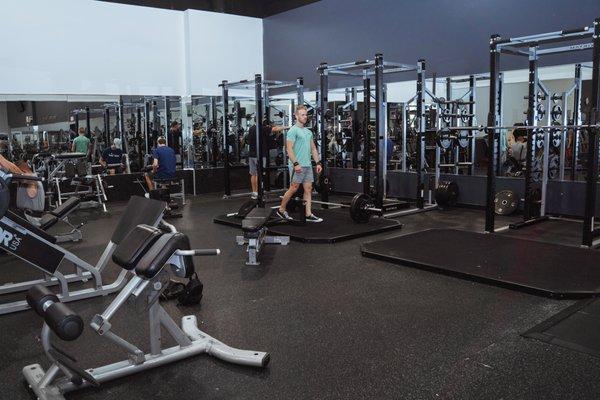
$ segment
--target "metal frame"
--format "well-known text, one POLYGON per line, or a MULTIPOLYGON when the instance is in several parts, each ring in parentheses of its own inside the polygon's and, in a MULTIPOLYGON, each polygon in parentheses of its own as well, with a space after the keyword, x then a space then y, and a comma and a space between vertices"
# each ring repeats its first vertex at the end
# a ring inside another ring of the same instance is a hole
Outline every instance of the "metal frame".
MULTIPOLYGON (((49 242, 43 237, 12 220, 6 216, 0 218, 0 227, 6 226, 35 241, 40 243, 46 248, 51 248, 62 254, 62 259, 55 272, 51 274, 41 266, 32 263, 16 254, 9 248, 2 246, 2 249, 21 259, 44 273, 44 278, 16 283, 6 283, 0 287, 0 295, 25 291, 36 285, 53 286, 60 285, 60 291, 57 295, 60 300, 64 302, 75 301, 93 297, 102 296, 113 293, 119 290, 125 285, 127 270, 122 270, 116 279, 110 284, 104 284, 102 274, 110 260, 116 248, 116 243, 109 242, 95 265, 90 264, 62 247, 49 242), (75 290, 69 287, 69 283, 84 282, 92 280, 91 287, 75 290), (76 272, 72 274, 63 274, 57 269, 66 264, 70 264, 76 268, 76 272)), ((30 308, 25 300, 0 304, 0 315, 25 310, 30 308)), ((154 222, 153 226, 158 226, 162 219, 162 215, 154 222)), ((120 218, 128 218, 126 214, 120 218)))
MULTIPOLYGON (((386 192, 386 180, 387 162, 386 158, 387 134, 387 104, 383 77, 388 74, 418 71, 418 66, 395 62, 385 61, 383 55, 379 53, 371 60, 364 60, 346 63, 330 65, 322 62, 317 69, 320 76, 319 106, 320 112, 319 139, 324 176, 327 176, 327 141, 326 122, 323 116, 327 107, 328 91, 328 75, 334 75, 348 77, 359 77, 363 79, 363 118, 364 134, 363 157, 363 192, 369 194, 371 190, 370 171, 370 136, 368 126, 370 122, 371 88, 371 77, 375 83, 375 93, 374 97, 376 113, 375 117, 376 139, 377 144, 375 157, 376 167, 374 205, 379 208, 385 208, 386 192)), ((324 189, 321 193, 321 201, 328 202, 328 192, 324 189)), ((356 147, 357 143, 353 141, 353 146, 356 147)))
MULTIPOLYGON (((171 273, 178 275, 177 270, 183 262, 183 257, 195 254, 195 250, 178 250, 173 253, 168 262, 172 268, 164 266, 160 272, 150 279, 134 276, 101 315, 97 314, 89 324, 97 333, 128 354, 128 358, 122 361, 89 369, 85 371, 100 384, 197 355, 206 353, 225 361, 245 366, 263 367, 270 361, 269 353, 237 349, 223 343, 199 329, 196 316, 188 315, 182 317, 181 327, 175 322, 159 302, 159 296, 166 287, 170 279, 171 273), (113 332, 110 320, 128 302, 136 303, 142 309, 148 310, 150 352, 145 354, 140 348, 113 332), (162 327, 175 340, 176 346, 162 349, 162 327)), ((23 367, 22 373, 31 389, 40 400, 64 400, 64 394, 90 387, 92 383, 84 379, 80 385, 74 383, 75 371, 52 355, 56 348, 51 343, 52 333, 51 328, 45 323, 42 329, 41 342, 47 357, 52 364, 46 372, 38 363, 23 367)), ((62 351, 65 358, 72 358, 62 351)))
MULTIPOLYGON (((264 80, 261 74, 256 74, 253 80, 243 80, 235 82, 231 82, 224 80, 219 86, 222 90, 224 111, 222 116, 223 142, 225 154, 224 160, 225 180, 224 179, 225 193, 223 198, 242 197, 246 197, 250 195, 248 192, 232 195, 231 190, 229 155, 229 144, 228 135, 229 129, 227 121, 227 112, 229 105, 229 89, 242 89, 249 90, 254 89, 255 112, 254 116, 256 128, 256 134, 258 186, 258 194, 257 198, 259 207, 264 207, 265 194, 273 192, 278 192, 282 190, 270 191, 270 171, 274 168, 269 166, 269 153, 268 148, 261 138, 263 116, 265 112, 269 110, 269 101, 268 97, 271 90, 283 89, 293 87, 296 93, 298 104, 304 104, 303 85, 303 78, 298 78, 292 82, 268 80, 264 80)), ((280 168, 287 168, 286 164, 280 168)))
MULTIPOLYGON (((544 207, 545 197, 545 186, 548 176, 548 160, 549 132, 542 126, 536 127, 544 130, 544 154, 540 209, 537 214, 533 194, 537 185, 532 182, 532 167, 534 163, 535 140, 539 140, 534 133, 536 122, 536 107, 538 99, 538 89, 547 92, 537 78, 537 62, 540 56, 585 50, 593 48, 592 85, 591 112, 586 125, 579 126, 579 104, 575 105, 574 129, 587 129, 589 140, 587 158, 586 195, 582 237, 582 246, 593 247, 600 232, 594 225, 598 175, 598 126, 600 111, 600 17, 594 21, 593 26, 507 39, 501 39, 499 35, 492 35, 490 41, 490 110, 488 124, 488 156, 489 160, 486 191, 486 215, 485 232, 495 232, 495 219, 494 206, 497 154, 499 150, 499 122, 496 115, 498 96, 497 91, 501 54, 506 54, 529 58, 529 85, 527 118, 529 131, 525 177, 525 208, 523 226, 546 220, 544 207), (567 46, 540 48, 542 45, 586 39, 592 38, 592 43, 579 43, 567 46)), ((580 91, 580 73, 575 75, 579 82, 574 90, 580 91)), ((567 129, 568 125, 564 124, 560 129, 567 129)), ((572 169, 576 169, 576 157, 572 169)))
POLYGON ((257 266, 261 264, 258 260, 262 249, 265 244, 273 244, 288 245, 290 240, 290 236, 278 236, 268 235, 268 229, 266 226, 261 228, 258 232, 254 232, 249 234, 240 235, 236 236, 236 243, 242 246, 247 244, 246 251, 248 254, 248 258, 245 264, 249 266, 257 266))

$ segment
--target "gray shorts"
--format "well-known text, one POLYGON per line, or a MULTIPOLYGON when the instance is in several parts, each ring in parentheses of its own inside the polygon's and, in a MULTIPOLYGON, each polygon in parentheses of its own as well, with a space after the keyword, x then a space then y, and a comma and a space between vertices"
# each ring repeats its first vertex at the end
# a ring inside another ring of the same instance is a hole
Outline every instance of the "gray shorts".
POLYGON ((291 182, 296 183, 302 184, 303 183, 310 183, 314 182, 313 172, 313 168, 311 167, 302 167, 301 166, 302 170, 301 172, 297 172, 292 168, 290 168, 290 170, 291 182))
POLYGON ((249 170, 249 174, 252 176, 256 176, 258 175, 257 166, 257 157, 249 157, 248 160, 249 170))

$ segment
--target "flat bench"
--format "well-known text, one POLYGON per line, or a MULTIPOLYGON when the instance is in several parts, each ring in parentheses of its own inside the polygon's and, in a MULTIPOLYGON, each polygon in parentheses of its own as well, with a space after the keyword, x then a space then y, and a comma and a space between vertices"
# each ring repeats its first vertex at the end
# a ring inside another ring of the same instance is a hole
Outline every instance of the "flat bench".
POLYGON ((242 229, 243 235, 236 237, 236 242, 240 245, 247 245, 248 260, 246 261, 246 265, 251 265, 255 266, 260 264, 258 260, 263 244, 274 244, 287 245, 289 242, 289 236, 271 236, 267 235, 269 223, 273 221, 276 210, 269 208, 253 208, 242 221, 242 229))

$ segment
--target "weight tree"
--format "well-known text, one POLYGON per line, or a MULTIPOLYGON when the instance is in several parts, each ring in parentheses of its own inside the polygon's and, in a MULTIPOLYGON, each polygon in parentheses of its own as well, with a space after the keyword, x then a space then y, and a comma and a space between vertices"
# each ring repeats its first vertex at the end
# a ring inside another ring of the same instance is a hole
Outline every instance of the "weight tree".
MULTIPOLYGON (((503 39, 498 35, 492 35, 490 41, 490 109, 488 117, 487 137, 488 145, 488 164, 486 194, 486 217, 485 232, 494 232, 495 227, 494 203, 496 184, 497 156, 500 150, 499 135, 500 130, 510 127, 500 127, 497 90, 499 84, 500 56, 506 54, 528 58, 529 65, 527 126, 522 128, 528 130, 527 155, 525 174, 525 197, 523 225, 529 225, 545 220, 545 192, 548 175, 548 161, 549 133, 552 126, 538 126, 539 98, 538 63, 540 56, 567 53, 593 49, 591 111, 587 116, 586 125, 579 125, 578 120, 571 126, 576 135, 579 130, 587 130, 589 143, 587 152, 585 206, 582 237, 582 246, 592 247, 600 232, 594 225, 598 174, 598 125, 600 118, 600 18, 596 18, 592 27, 586 27, 507 39, 503 39), (533 181, 533 167, 535 163, 535 150, 540 139, 544 145, 541 183, 533 181), (576 42, 572 44, 558 47, 541 47, 545 45, 565 42, 576 42), (582 39, 589 39, 593 42, 581 43, 582 39)), ((568 129, 568 125, 559 125, 557 129, 568 129)))

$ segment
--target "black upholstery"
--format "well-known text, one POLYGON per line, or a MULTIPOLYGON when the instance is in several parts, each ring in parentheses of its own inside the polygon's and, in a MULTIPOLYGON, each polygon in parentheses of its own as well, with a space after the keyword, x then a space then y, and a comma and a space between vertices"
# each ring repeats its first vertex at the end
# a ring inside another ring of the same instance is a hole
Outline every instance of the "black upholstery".
MULTIPOLYGON (((187 236, 179 232, 175 233, 164 234, 156 241, 152 247, 142 258, 135 269, 137 275, 145 278, 150 279, 157 275, 174 253, 178 250, 190 250, 190 244, 187 236)), ((193 275, 194 271, 194 265, 191 257, 184 257, 185 277, 189 277, 193 275)))
POLYGON ((28 221, 17 214, 10 210, 7 210, 5 216, 9 219, 36 235, 53 244, 55 244, 57 241, 56 237, 50 235, 43 230, 33 225, 28 221))
POLYGON ((163 233, 160 229, 147 225, 139 225, 133 229, 117 247, 112 257, 113 261, 118 265, 127 270, 133 270, 145 254, 163 233))
POLYGON ((111 241, 116 244, 120 244, 126 235, 137 226, 141 224, 154 225, 159 221, 163 214, 166 205, 164 202, 143 198, 145 197, 132 196, 125 210, 122 215, 116 228, 111 238, 111 241))
POLYGON ((10 192, 8 186, 5 181, 1 178, 0 179, 0 218, 2 218, 8 209, 10 201, 10 192))
POLYGON ((77 207, 78 207, 81 201, 78 197, 70 197, 64 202, 53 210, 49 212, 51 214, 61 219, 67 215, 71 212, 77 207))
POLYGON ((256 232, 265 227, 267 223, 274 213, 276 209, 266 208, 254 208, 242 221, 242 230, 245 232, 256 232))
POLYGON ((41 229, 46 230, 50 228, 56 224, 59 220, 60 219, 56 216, 50 213, 46 213, 44 214, 43 214, 39 221, 41 229))

